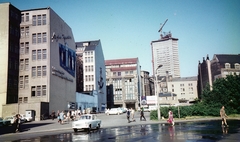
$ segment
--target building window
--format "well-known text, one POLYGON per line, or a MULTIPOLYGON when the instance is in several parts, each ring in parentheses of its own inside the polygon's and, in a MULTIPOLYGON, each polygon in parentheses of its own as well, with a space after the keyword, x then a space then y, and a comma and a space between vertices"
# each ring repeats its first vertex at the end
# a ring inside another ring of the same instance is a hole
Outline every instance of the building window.
POLYGON ((37 96, 41 96, 41 86, 37 86, 37 96))
POLYGON ((36 50, 32 50, 32 60, 36 60, 36 50))
POLYGON ((42 76, 46 76, 47 73, 46 66, 42 66, 42 76))
POLYGON ((193 86, 193 84, 191 83, 187 84, 190 86, 193 86))
POLYGON ((29 36, 29 27, 26 27, 25 30, 25 34, 28 39, 29 36))
POLYGON ((42 17, 43 23, 41 24, 46 25, 46 14, 43 14, 42 17))
POLYGON ((26 71, 29 70, 29 59, 25 59, 25 69, 26 71))
POLYGON ((41 34, 42 33, 38 33, 37 36, 37 43, 41 43, 41 37, 42 39, 41 34))
POLYGON ((36 90, 35 86, 32 86, 31 89, 31 96, 34 97, 36 96, 36 90))
POLYGON ((24 97, 24 103, 28 103, 28 97, 24 97))
POLYGON ((32 67, 32 77, 36 77, 36 67, 32 67))
POLYGON ((24 14, 21 14, 21 22, 24 22, 24 14))
POLYGON ((19 88, 22 89, 23 89, 23 76, 20 76, 19 81, 19 88))
POLYGON ((22 97, 19 97, 18 102, 18 103, 22 103, 22 97))
POLYGON ((113 76, 116 76, 116 72, 113 72, 113 76))
POLYGON ((24 54, 24 43, 20 43, 20 54, 24 54))
POLYGON ((230 69, 230 64, 229 63, 225 63, 225 67, 226 69, 230 69))
POLYGON ((24 88, 28 88, 29 82, 29 78, 27 74, 24 79, 24 88))
POLYGON ((29 42, 26 42, 25 45, 25 54, 29 54, 29 42))
POLYGON ((43 85, 42 88, 42 96, 46 96, 47 91, 46 90, 46 85, 43 85))
POLYGON ((47 42, 47 36, 45 31, 42 35, 43 41, 43 43, 47 42))
POLYGON ((29 20, 29 13, 26 13, 26 22, 30 21, 29 20))
POLYGON ((42 15, 38 15, 37 18, 37 24, 38 26, 41 25, 41 19, 42 21, 41 16, 42 15))
POLYGON ((24 67, 24 59, 20 59, 20 71, 23 71, 24 67))
POLYGON ((36 34, 32 34, 32 43, 35 44, 36 44, 36 34))
POLYGON ((42 51, 42 59, 46 59, 47 57, 47 51, 48 50, 44 49, 42 51))
POLYGON ((41 60, 41 53, 42 55, 41 50, 40 48, 38 51, 37 49, 37 60, 41 60))
POLYGON ((35 26, 36 26, 36 15, 33 15, 32 20, 32 25, 35 26))
POLYGON ((24 27, 21 27, 21 33, 20 37, 23 38, 24 38, 25 30, 24 32, 24 27))
POLYGON ((184 84, 180 84, 180 87, 184 87, 184 84))
POLYGON ((118 76, 121 76, 121 72, 118 72, 118 76))
POLYGON ((235 65, 234 63, 235 69, 240 70, 240 66, 239 63, 235 63, 235 65))
POLYGON ((37 66, 37 77, 41 77, 41 66, 37 66))

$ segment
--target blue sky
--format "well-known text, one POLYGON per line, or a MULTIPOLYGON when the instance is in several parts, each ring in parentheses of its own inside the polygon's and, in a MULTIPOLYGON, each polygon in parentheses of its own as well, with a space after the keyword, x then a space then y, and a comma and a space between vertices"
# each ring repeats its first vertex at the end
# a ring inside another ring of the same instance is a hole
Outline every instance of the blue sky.
POLYGON ((9 2, 21 10, 38 8, 51 7, 72 29, 74 36, 76 42, 88 40, 95 40, 100 39, 102 44, 105 60, 109 59, 132 58, 138 57, 141 65, 142 69, 148 71, 152 74, 151 51, 151 41, 159 39, 160 35, 158 32, 161 23, 168 19, 168 21, 162 30, 165 32, 171 32, 174 37, 179 39, 179 53, 181 76, 184 77, 197 75, 198 61, 202 62, 203 58, 208 54, 211 60, 214 54, 240 54, 240 1, 238 0, 151 0, 8 0, 0 0, 0 2, 9 2))

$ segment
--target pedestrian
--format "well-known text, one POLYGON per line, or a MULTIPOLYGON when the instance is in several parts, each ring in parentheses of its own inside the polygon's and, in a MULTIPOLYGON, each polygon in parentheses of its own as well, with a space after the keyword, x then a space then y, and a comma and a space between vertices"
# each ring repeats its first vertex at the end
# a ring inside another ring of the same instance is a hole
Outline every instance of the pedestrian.
POLYGON ((64 116, 64 114, 62 110, 60 114, 59 113, 60 120, 59 118, 60 124, 63 124, 64 116))
POLYGON ((129 124, 130 122, 130 110, 128 108, 127 113, 127 118, 129 124))
POLYGON ((57 114, 58 123, 60 123, 60 111, 58 109, 57 114))
POLYGON ((144 111, 143 106, 140 110, 140 115, 141 113, 140 120, 141 122, 142 120, 143 117, 146 122, 146 119, 144 115, 144 111))
POLYGON ((15 132, 20 132, 20 125, 21 121, 20 116, 19 114, 15 114, 17 115, 14 117, 16 117, 14 121, 14 126, 13 124, 14 128, 14 132, 17 133, 15 132))
POLYGON ((134 118, 135 110, 131 108, 131 115, 132 121, 136 121, 135 120, 134 118))
POLYGON ((68 124, 70 120, 70 111, 67 112, 67 117, 66 117, 68 124))
POLYGON ((55 111, 52 111, 51 115, 52 119, 53 121, 55 117, 55 111))
POLYGON ((227 126, 228 127, 227 123, 226 120, 227 116, 228 117, 225 112, 225 108, 223 105, 222 108, 220 110, 220 114, 222 122, 222 127, 223 127, 227 126))
POLYGON ((168 118, 167 122, 173 126, 174 124, 173 113, 170 108, 168 114, 168 118))

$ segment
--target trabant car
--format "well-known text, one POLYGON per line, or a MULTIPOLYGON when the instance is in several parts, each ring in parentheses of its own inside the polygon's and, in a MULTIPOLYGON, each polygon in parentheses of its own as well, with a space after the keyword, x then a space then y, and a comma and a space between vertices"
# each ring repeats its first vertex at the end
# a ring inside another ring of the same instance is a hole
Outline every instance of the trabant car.
POLYGON ((101 126, 101 120, 97 118, 98 117, 94 114, 87 114, 80 116, 79 119, 76 120, 72 122, 72 127, 74 131, 75 132, 76 132, 81 129, 89 131, 92 129, 99 129, 101 126))

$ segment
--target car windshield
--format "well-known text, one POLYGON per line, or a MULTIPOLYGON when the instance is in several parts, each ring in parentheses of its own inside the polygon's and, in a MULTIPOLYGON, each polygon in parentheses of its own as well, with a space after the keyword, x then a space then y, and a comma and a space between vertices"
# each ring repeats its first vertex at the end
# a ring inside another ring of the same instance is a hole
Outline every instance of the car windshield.
POLYGON ((81 116, 80 119, 84 120, 89 119, 87 120, 91 119, 91 116, 85 115, 83 116, 81 116))

